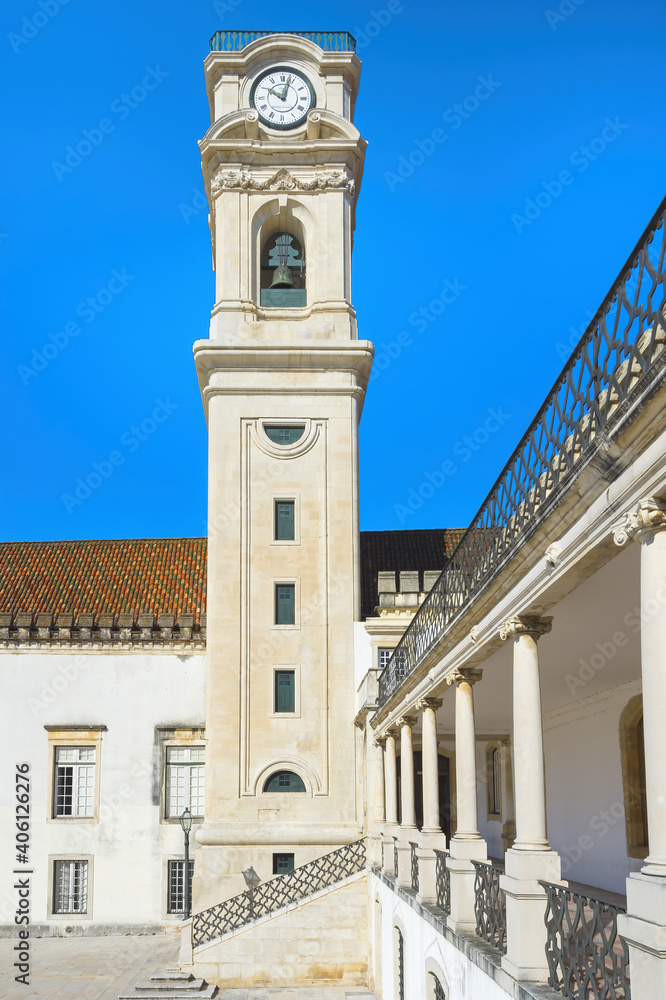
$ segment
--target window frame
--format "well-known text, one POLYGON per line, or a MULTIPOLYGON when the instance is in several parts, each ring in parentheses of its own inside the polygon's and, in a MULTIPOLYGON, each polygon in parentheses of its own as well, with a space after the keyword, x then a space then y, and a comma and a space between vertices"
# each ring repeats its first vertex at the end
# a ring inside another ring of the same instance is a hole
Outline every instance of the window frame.
POLYGON ((273 694, 272 717, 283 718, 281 717, 290 718, 300 717, 299 679, 296 667, 279 665, 273 668, 273 694), (291 674, 293 679, 293 710, 282 710, 278 709, 278 674, 291 674))
POLYGON ((294 871, 296 867, 295 862, 295 852, 276 852, 272 854, 272 875, 277 876, 287 874, 294 871), (292 860, 292 866, 290 869, 282 870, 278 870, 277 865, 277 858, 290 857, 292 860))
POLYGON ((69 923, 76 921, 90 921, 93 917, 93 894, 94 856, 81 853, 75 854, 56 854, 48 856, 47 919, 57 921, 65 920, 69 923), (86 912, 57 912, 55 908, 56 904, 56 892, 57 888, 56 867, 58 863, 75 863, 78 862, 87 864, 86 881, 86 912))
POLYGON ((486 745, 485 756, 486 799, 487 821, 501 821, 502 815, 502 781, 503 765, 501 744, 496 740, 486 745), (496 753, 497 769, 495 769, 493 762, 496 753))
POLYGON ((48 725, 44 727, 48 734, 48 770, 47 823, 93 824, 99 821, 100 803, 100 777, 102 765, 102 734, 107 731, 107 727, 102 725, 93 727, 57 726, 48 725), (87 815, 76 815, 56 814, 57 799, 56 782, 57 750, 72 748, 94 750, 94 762, 93 766, 94 784, 92 813, 87 815))
MULTIPOLYGON (((184 913, 185 893, 185 885, 183 884, 181 889, 182 897, 182 909, 171 909, 171 889, 172 885, 171 878, 172 872, 176 865, 181 866, 181 871, 184 872, 185 858, 168 858, 166 862, 166 914, 167 918, 182 917, 184 913)), ((194 874, 194 860, 189 858, 190 880, 190 901, 192 898, 192 881, 194 874)))
POLYGON ((271 528, 271 544, 281 546, 300 545, 301 541, 300 532, 300 497, 293 495, 275 494, 272 498, 272 502, 273 520, 271 528), (294 519, 293 517, 294 537, 291 539, 277 539, 277 505, 282 504, 290 503, 293 505, 294 519))
POLYGON ((302 776, 296 771, 287 767, 279 767, 271 771, 262 782, 262 795, 303 795, 308 793, 308 787, 302 776), (287 773, 293 775, 298 778, 303 786, 303 789, 268 789, 268 784, 282 773, 287 773))
MULTIPOLYGON (((637 694, 628 701, 621 713, 619 723, 619 739, 621 759, 622 781, 625 823, 625 832, 627 857, 644 860, 649 855, 649 829, 646 822, 643 809, 645 794, 640 788, 641 776, 641 765, 639 739, 639 726, 643 717, 643 694, 637 694)), ((644 772, 644 747, 643 749, 643 774, 644 772)))
POLYGON ((299 600, 299 588, 297 579, 280 578, 273 581, 273 608, 272 613, 273 623, 272 628, 280 630, 289 629, 300 629, 299 600), (294 595, 294 621, 289 623, 277 623, 278 611, 278 587, 293 587, 294 595))
MULTIPOLYGON (((192 770, 196 767, 203 767, 203 788, 204 804, 201 809, 205 810, 206 755, 206 745, 200 741, 183 742, 165 742, 164 751, 164 818, 171 822, 179 822, 182 811, 170 815, 171 786, 170 777, 170 768, 184 767, 188 769, 188 791, 190 795, 190 802, 185 804, 182 809, 191 808, 191 790, 192 770), (172 764, 169 760, 170 750, 190 750, 192 749, 203 750, 203 760, 191 761, 174 761, 172 764)), ((204 819, 204 811, 200 812, 192 812, 193 821, 204 819)))
MULTIPOLYGON (((168 815, 168 799, 167 750, 176 747, 204 746, 204 768, 206 763, 206 755, 207 743, 204 724, 195 727, 175 726, 155 726, 155 743, 159 748, 160 786, 160 823, 167 824, 180 824, 180 817, 168 815)), ((199 817, 193 817, 194 826, 200 825, 203 820, 199 817)))

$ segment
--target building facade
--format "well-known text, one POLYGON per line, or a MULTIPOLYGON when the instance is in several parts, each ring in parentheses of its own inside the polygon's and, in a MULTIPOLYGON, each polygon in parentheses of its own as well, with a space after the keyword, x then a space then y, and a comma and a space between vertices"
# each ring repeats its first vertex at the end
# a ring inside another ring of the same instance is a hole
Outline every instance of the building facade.
MULTIPOLYGON (((358 532, 358 427, 372 361, 372 345, 358 336, 351 292, 353 232, 366 143, 352 123, 361 67, 350 35, 342 33, 217 32, 204 65, 212 125, 201 144, 217 285, 209 335, 193 347, 209 435, 209 530, 207 539, 0 545, 4 733, 13 758, 31 764, 34 929, 43 934, 140 932, 182 926, 180 966, 226 986, 324 984, 370 986, 382 1000, 615 996, 645 1000, 666 996, 666 668, 666 500, 664 211, 662 202, 474 522, 466 531, 358 532), (193 872, 186 868, 180 817, 187 806, 193 817, 193 872), (191 885, 193 917, 184 921, 191 885)), ((13 932, 14 895, 8 885, 2 905, 6 932, 13 932)))

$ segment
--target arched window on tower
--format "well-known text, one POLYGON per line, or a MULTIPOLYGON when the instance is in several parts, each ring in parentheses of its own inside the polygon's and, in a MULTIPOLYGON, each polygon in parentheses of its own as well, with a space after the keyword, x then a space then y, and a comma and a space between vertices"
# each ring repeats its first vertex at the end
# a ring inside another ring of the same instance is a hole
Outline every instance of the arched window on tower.
POLYGON ((260 274, 260 306, 271 308, 299 308, 307 305, 305 249, 299 238, 290 233, 282 231, 273 234, 266 240, 262 248, 260 274))

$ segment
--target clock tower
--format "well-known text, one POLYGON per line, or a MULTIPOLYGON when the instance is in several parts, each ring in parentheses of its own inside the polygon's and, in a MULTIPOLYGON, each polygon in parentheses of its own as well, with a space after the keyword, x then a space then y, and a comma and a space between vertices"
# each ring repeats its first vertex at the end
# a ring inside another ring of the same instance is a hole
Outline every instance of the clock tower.
POLYGON ((351 262, 355 214, 366 144, 352 122, 361 69, 351 36, 343 33, 217 32, 204 66, 212 125, 200 144, 209 206, 216 291, 208 339, 195 343, 194 355, 209 432, 209 501, 205 823, 198 832, 192 907, 197 912, 245 890, 242 872, 252 865, 262 881, 358 839, 364 829, 355 762, 353 624, 359 617, 358 426, 372 360, 372 344, 359 340, 351 294, 351 262))

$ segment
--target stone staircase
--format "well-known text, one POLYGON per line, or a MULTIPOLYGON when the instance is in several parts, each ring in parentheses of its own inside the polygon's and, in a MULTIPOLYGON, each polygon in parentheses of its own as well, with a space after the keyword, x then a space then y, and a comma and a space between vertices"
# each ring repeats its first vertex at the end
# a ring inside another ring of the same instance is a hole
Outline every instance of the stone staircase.
POLYGON ((218 994, 218 987, 214 985, 209 985, 204 978, 195 978, 191 973, 169 972, 152 975, 149 981, 137 984, 134 988, 134 992, 120 995, 118 1000, 212 1000, 218 994))

